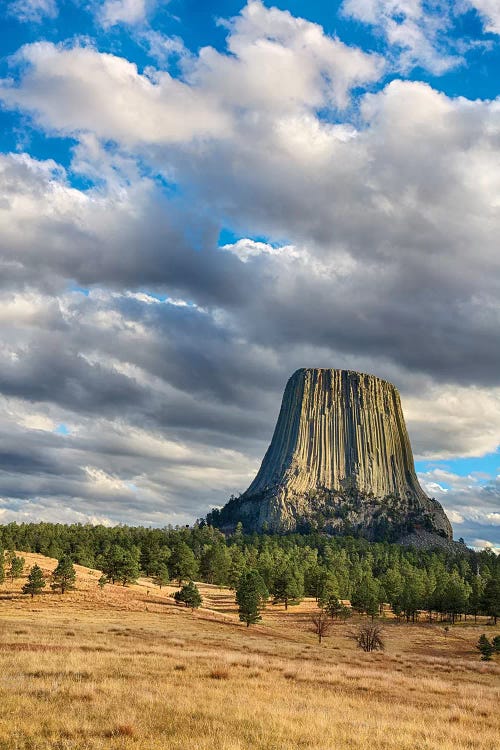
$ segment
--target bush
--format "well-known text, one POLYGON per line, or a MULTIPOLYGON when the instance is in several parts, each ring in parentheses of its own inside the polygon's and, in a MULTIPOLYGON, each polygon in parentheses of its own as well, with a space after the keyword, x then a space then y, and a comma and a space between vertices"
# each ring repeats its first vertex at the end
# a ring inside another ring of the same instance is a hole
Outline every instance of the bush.
POLYGON ((378 650, 384 650, 385 645, 382 636, 383 629, 380 625, 369 623, 367 623, 360 626, 353 636, 356 641, 359 648, 366 652, 370 652, 378 650))
POLYGON ((490 661, 496 649, 495 647, 489 640, 485 634, 482 634, 479 639, 476 648, 480 651, 481 655, 481 660, 490 661))

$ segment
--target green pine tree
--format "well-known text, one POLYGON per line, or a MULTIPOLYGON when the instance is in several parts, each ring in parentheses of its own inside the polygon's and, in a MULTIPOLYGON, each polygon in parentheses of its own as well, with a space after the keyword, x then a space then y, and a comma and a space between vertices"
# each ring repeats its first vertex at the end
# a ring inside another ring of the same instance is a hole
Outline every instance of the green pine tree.
POLYGON ((160 590, 163 586, 168 585, 170 580, 168 568, 166 564, 160 564, 157 570, 155 575, 153 576, 152 580, 154 584, 159 586, 160 590))
POLYGON ((247 627, 261 620, 260 612, 268 599, 269 593, 262 578, 257 570, 250 570, 243 574, 236 590, 236 601, 238 605, 239 615, 239 619, 246 623, 247 627))
POLYGON ((61 593, 63 594, 67 591, 75 588, 76 572, 71 559, 69 556, 66 555, 61 557, 52 575, 52 581, 51 588, 54 590, 60 589, 61 593))
POLYGON ((235 590, 244 571, 246 566, 245 558, 241 550, 238 546, 234 545, 230 547, 230 554, 231 560, 228 572, 228 584, 231 589, 235 590))
POLYGON ((221 541, 206 548, 202 556, 200 566, 200 570, 203 580, 216 585, 223 586, 228 583, 228 577, 231 560, 229 551, 224 541, 221 541))
POLYGON ((486 615, 492 617, 496 626, 497 620, 500 615, 500 577, 492 577, 487 582, 484 589, 482 600, 482 607, 486 615))
POLYGON ((171 577, 177 580, 179 587, 183 580, 195 578, 198 569, 197 562, 193 552, 189 546, 184 541, 179 541, 172 549, 169 561, 169 569, 171 577))
POLYGON ((138 548, 134 547, 132 549, 124 551, 119 569, 119 579, 124 587, 125 586, 136 581, 140 574, 140 567, 139 562, 140 552, 138 548))
POLYGON ((199 591, 194 582, 191 581, 182 587, 179 591, 175 592, 174 596, 175 602, 184 603, 186 607, 189 607, 193 610, 200 607, 202 602, 202 598, 199 591))
POLYGON ((367 614, 373 618, 378 614, 381 597, 380 586, 377 580, 373 578, 371 574, 365 574, 362 578, 354 590, 351 599, 351 603, 354 609, 367 614))
POLYGON ((495 651, 495 647, 493 645, 489 640, 485 634, 482 634, 479 639, 476 648, 480 651, 481 655, 481 660, 487 661, 491 660, 492 656, 495 651))
POLYGON ((303 594, 303 578, 300 574, 299 570, 294 566, 285 563, 278 571, 275 575, 272 583, 271 592, 273 596, 273 604, 275 604, 283 602, 287 611, 289 604, 298 604, 303 594))
POLYGON ((339 616, 342 606, 338 598, 335 594, 330 594, 325 598, 320 598, 319 603, 320 607, 324 609, 327 614, 333 619, 337 618, 339 616))
POLYGON ((31 569, 26 582, 22 589, 22 593, 26 594, 30 594, 32 599, 36 594, 40 594, 46 585, 42 570, 36 563, 31 569))
POLYGON ((15 555, 10 557, 10 562, 9 575, 13 583, 16 578, 20 578, 23 572, 25 563, 25 559, 20 556, 15 555))

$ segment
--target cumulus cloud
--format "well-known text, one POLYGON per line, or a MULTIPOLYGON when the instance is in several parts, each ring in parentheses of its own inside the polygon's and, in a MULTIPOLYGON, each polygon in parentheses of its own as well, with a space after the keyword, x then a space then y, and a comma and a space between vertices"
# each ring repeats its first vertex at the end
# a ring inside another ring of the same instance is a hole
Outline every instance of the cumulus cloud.
POLYGON ((99 20, 105 28, 121 23, 134 25, 145 21, 147 13, 148 0, 104 0, 97 12, 97 16, 99 20))
POLYGON ((408 71, 417 66, 423 67, 435 74, 441 74, 461 63, 463 58, 453 50, 453 43, 449 35, 453 22, 453 4, 446 1, 420 0, 344 0, 342 8, 346 15, 378 29, 396 55, 395 64, 403 71, 408 71))
POLYGON ((379 79, 383 66, 381 58, 367 54, 326 35, 318 25, 295 18, 286 12, 265 8, 259 0, 252 0, 229 26, 228 53, 223 54, 210 47, 201 48, 198 58, 187 58, 183 80, 174 78, 165 71, 149 69, 139 73, 136 65, 122 58, 82 46, 63 47, 47 42, 39 42, 24 46, 17 55, 24 70, 20 83, 4 80, 0 90, 0 96, 7 105, 31 111, 39 123, 47 129, 72 133, 91 132, 100 138, 116 140, 128 146, 184 143, 197 139, 230 137, 240 119, 259 117, 266 120, 276 114, 305 115, 308 111, 335 106, 346 107, 349 89, 379 79))
POLYGON ((435 75, 441 75, 465 62, 466 52, 484 42, 462 38, 459 23, 461 17, 472 9, 477 11, 481 19, 485 32, 500 33, 500 12, 497 0, 464 0, 458 3, 447 0, 343 0, 342 11, 346 16, 368 25, 384 38, 388 48, 388 56, 393 66, 406 73, 417 67, 423 68, 435 75))
POLYGON ((500 8, 497 0, 470 0, 470 4, 477 10, 483 20, 486 31, 496 34, 500 34, 500 8))
POLYGON ((420 474, 419 478, 424 489, 442 503, 454 527, 455 535, 469 539, 474 546, 483 548, 489 547, 494 550, 500 548, 500 477, 491 477, 487 478, 477 475, 461 476, 441 468, 435 468, 425 473, 420 474))

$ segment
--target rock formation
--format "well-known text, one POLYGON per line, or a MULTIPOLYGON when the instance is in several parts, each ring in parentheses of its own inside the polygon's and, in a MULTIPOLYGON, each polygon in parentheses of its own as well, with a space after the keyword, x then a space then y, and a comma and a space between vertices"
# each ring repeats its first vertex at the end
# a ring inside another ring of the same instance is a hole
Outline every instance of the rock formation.
POLYGON ((230 529, 240 520, 246 532, 265 530, 283 532, 317 529, 333 533, 357 533, 372 539, 396 540, 409 533, 430 532, 446 539, 452 539, 451 526, 440 504, 426 495, 418 483, 398 392, 393 385, 374 376, 351 371, 328 369, 299 369, 288 381, 271 443, 256 477, 244 494, 231 500, 221 511, 213 511, 209 520, 222 528, 230 529))

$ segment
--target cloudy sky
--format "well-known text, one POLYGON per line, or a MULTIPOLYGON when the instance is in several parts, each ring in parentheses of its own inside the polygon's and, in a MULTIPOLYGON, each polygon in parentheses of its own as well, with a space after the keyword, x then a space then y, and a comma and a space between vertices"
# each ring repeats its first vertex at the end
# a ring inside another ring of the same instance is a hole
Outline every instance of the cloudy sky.
POLYGON ((3 0, 0 17, 0 522, 38 520, 152 524, 189 523, 248 487, 269 442, 287 377, 299 366, 361 369, 391 380, 400 389, 422 485, 445 505, 457 536, 474 545, 500 547, 500 98, 500 6, 497 0, 283 0, 270 4, 254 0, 29 0, 3 0))

